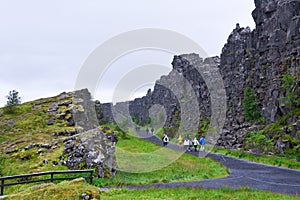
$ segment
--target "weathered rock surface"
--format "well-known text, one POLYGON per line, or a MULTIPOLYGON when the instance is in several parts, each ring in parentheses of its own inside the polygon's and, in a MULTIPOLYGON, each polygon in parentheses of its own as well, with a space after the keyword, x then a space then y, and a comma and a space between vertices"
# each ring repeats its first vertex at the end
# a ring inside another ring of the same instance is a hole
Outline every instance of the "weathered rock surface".
MULTIPOLYGON (((97 118, 101 118, 102 108, 99 101, 95 102, 91 101, 91 95, 87 89, 77 91, 68 93, 63 93, 57 97, 61 100, 57 103, 53 103, 47 112, 51 117, 48 123, 50 125, 56 122, 54 120, 63 120, 67 122, 69 127, 74 127, 74 129, 68 129, 58 132, 53 133, 53 135, 58 137, 67 136, 67 138, 63 139, 64 145, 63 156, 61 158, 61 162, 65 164, 70 169, 76 169, 95 168, 98 177, 105 177, 114 176, 117 171, 117 163, 114 154, 117 137, 113 134, 104 134, 101 130, 95 129, 99 124, 97 118)), ((39 147, 38 154, 42 153, 43 148, 49 149, 57 148, 57 143, 55 144, 41 144, 43 145, 36 144, 28 145, 27 149, 34 147, 39 147)), ((52 164, 55 165, 59 164, 59 161, 52 164)))
MULTIPOLYGON (((225 129, 228 134, 235 136, 240 135, 240 129, 235 128, 240 126, 244 128, 245 118, 242 103, 244 89, 248 87, 252 88, 258 101, 258 106, 267 124, 273 123, 284 115, 290 112, 290 108, 286 107, 282 101, 282 97, 286 96, 285 90, 281 87, 283 74, 289 73, 295 77, 299 83, 300 77, 300 28, 299 24, 300 4, 300 0, 255 0, 256 7, 252 14, 257 27, 252 31, 248 28, 241 28, 237 23, 236 27, 230 35, 222 51, 220 69, 224 82, 228 99, 228 109, 225 129)), ((275 149, 282 153, 284 149, 292 146, 284 144, 278 136, 274 142, 275 149)), ((231 142, 233 145, 228 145, 228 141, 223 139, 218 141, 221 146, 234 147, 235 142, 231 142)), ((288 123, 297 122, 295 118, 288 123)), ((294 133, 300 129, 294 128, 294 133)))
POLYGON ((106 177, 114 176, 117 171, 117 166, 116 159, 114 155, 116 142, 118 140, 116 135, 112 134, 104 134, 101 130, 94 129, 76 136, 71 137, 65 140, 65 146, 63 152, 63 156, 64 162, 68 168, 73 169, 95 168, 97 176, 101 178, 106 177))
MULTIPOLYGON (((86 89, 82 89, 74 92, 64 93, 60 94, 57 98, 57 102, 51 104, 49 108, 46 112, 50 117, 48 121, 48 125, 53 125, 58 120, 62 120, 67 122, 68 126, 75 127, 79 127, 83 130, 88 130, 96 128, 98 124, 95 107, 95 103, 91 100, 91 96, 90 92, 86 89)), ((74 133, 69 132, 67 133, 54 133, 57 135, 71 135, 74 133)), ((34 107, 42 105, 34 105, 34 107)))

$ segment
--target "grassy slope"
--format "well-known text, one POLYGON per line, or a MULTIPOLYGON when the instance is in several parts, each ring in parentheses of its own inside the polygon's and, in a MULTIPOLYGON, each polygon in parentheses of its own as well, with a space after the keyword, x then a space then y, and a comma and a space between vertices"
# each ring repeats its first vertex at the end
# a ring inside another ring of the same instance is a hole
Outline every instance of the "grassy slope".
POLYGON ((58 184, 44 184, 37 187, 33 187, 26 190, 17 194, 4 198, 6 200, 15 200, 19 199, 26 200, 40 199, 47 200, 66 200, 83 199, 81 194, 84 194, 89 195, 90 199, 100 199, 100 192, 97 188, 86 183, 80 180, 76 180, 72 181, 64 181, 58 184))
MULTIPOLYGON (((56 114, 49 115, 45 112, 51 107, 51 104, 73 100, 71 96, 65 93, 63 99, 61 95, 55 97, 42 99, 25 103, 16 107, 15 113, 5 113, 4 108, 0 108, 0 176, 5 176, 45 171, 62 170, 66 170, 67 167, 60 165, 53 165, 53 162, 59 162, 59 158, 62 154, 63 146, 63 142, 58 142, 55 148, 47 149, 48 148, 35 147, 25 150, 25 148, 30 144, 51 144, 56 141, 65 137, 66 136, 54 136, 54 134, 66 131, 75 131, 75 127, 69 127, 67 122, 61 119, 61 115, 66 114, 66 107, 59 107, 60 113, 56 115, 56 114), (56 122, 52 125, 48 125, 48 120, 53 117, 56 122), (44 160, 48 160, 48 164, 43 163, 44 160), (6 154, 8 153, 13 151, 13 153, 6 154)), ((16 186, 12 186, 5 188, 5 192, 15 192, 25 187, 29 187, 26 185, 20 185, 16 186)))
POLYGON ((265 199, 280 200, 284 199, 287 200, 299 199, 299 197, 272 193, 248 189, 246 188, 240 188, 236 190, 225 188, 215 190, 211 189, 191 188, 184 188, 186 187, 171 189, 149 189, 139 190, 117 189, 113 189, 105 192, 101 192, 95 187, 79 181, 73 181, 67 182, 65 181, 58 184, 46 184, 42 185, 37 188, 31 188, 17 194, 4 198, 6 200, 14 200, 18 199, 27 200, 37 199, 50 200, 82 199, 82 194, 86 194, 90 196, 90 198, 97 199, 115 199, 113 200, 122 199, 145 199, 149 200, 154 199, 201 199, 222 200, 227 199, 252 200, 267 200, 265 199))
POLYGON ((276 200, 281 200, 283 199, 288 200, 299 199, 299 197, 277 194, 267 192, 263 192, 255 190, 251 190, 246 188, 242 188, 235 190, 223 188, 217 190, 196 188, 186 188, 182 188, 170 189, 156 189, 158 188, 153 189, 137 190, 117 189, 101 193, 101 199, 105 200, 108 199, 131 199, 129 200, 138 199, 145 199, 149 200, 160 199, 195 199, 218 200, 236 199, 243 200, 265 200, 269 199, 276 200))
MULTIPOLYGON (((176 160, 168 166, 158 170, 146 173, 138 173, 118 172, 116 176, 110 179, 95 179, 94 184, 98 186, 119 185, 129 185, 146 184, 168 182, 174 182, 202 180, 202 179, 222 177, 228 175, 228 171, 225 167, 209 158, 201 158, 186 154, 183 154, 180 158, 176 160)), ((161 148, 160 146, 154 144, 138 138, 130 136, 126 139, 120 139, 117 145, 117 147, 127 151, 134 152, 143 153, 152 152, 157 150, 161 148)), ((177 154, 173 150, 169 150, 169 154, 177 154)))

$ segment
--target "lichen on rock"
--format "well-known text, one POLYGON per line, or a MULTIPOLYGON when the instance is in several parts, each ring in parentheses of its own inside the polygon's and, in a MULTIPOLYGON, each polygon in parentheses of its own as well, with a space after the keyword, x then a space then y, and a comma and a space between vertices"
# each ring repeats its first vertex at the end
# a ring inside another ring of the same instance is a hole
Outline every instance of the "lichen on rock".
POLYGON ((99 129, 93 129, 76 136, 70 137, 65 140, 65 145, 63 153, 64 162, 68 168, 73 169, 95 168, 96 175, 100 178, 114 176, 117 171, 117 164, 116 159, 114 155, 116 143, 117 143, 118 139, 116 135, 112 133, 110 134, 105 134, 99 129))

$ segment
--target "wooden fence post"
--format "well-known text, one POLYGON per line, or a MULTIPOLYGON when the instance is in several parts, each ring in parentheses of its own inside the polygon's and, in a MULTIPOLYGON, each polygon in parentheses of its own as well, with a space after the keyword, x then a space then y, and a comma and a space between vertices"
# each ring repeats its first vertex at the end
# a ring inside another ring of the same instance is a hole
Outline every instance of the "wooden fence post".
MULTIPOLYGON (((4 187, 15 185, 24 184, 26 183, 41 182, 49 181, 49 178, 45 179, 32 180, 28 180, 28 177, 47 176, 50 174, 50 181, 53 182, 56 180, 70 180, 70 177, 64 178, 54 178, 54 174, 72 174, 89 173, 90 175, 89 177, 85 176, 86 181, 88 178, 91 185, 92 184, 93 178, 93 170, 71 170, 67 171, 60 171, 44 172, 31 174, 27 174, 11 176, 1 177, 0 194, 1 197, 4 193, 4 187), (20 178, 24 179, 24 181, 4 184, 5 182, 5 180, 17 179, 20 178)), ((75 177, 71 177, 71 179, 75 179, 75 177)))
POLYGON ((90 184, 92 184, 93 176, 93 171, 91 171, 90 174, 90 184))
POLYGON ((4 193, 4 179, 2 179, 1 182, 1 197, 4 193))
POLYGON ((51 180, 49 181, 53 182, 53 175, 55 174, 51 173, 51 180))

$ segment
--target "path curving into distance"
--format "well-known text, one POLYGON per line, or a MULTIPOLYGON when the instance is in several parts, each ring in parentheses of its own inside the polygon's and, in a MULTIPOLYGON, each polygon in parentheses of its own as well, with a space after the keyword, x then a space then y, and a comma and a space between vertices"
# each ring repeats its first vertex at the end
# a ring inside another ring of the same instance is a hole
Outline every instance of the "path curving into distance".
MULTIPOLYGON (((134 189, 159 188, 193 187, 197 187, 210 188, 216 189, 222 187, 226 187, 235 189, 241 187, 248 187, 251 189, 265 190, 273 192, 294 195, 300 195, 300 171, 296 170, 272 166, 239 159, 214 153, 210 153, 205 156, 211 158, 221 163, 231 171, 230 175, 224 178, 208 179, 199 181, 187 182, 165 183, 151 184, 147 185, 131 186, 123 186, 123 188, 134 189)), ((162 145, 161 140, 155 136, 143 137, 146 140, 154 143, 158 145, 162 145)), ((176 144, 170 144, 166 147, 176 150, 177 146, 176 144)), ((197 156, 199 156, 199 152, 185 152, 197 156)), ((145 136, 146 133, 140 132, 139 135, 145 136)), ((100 188, 100 190, 105 190, 109 188, 100 188)))

